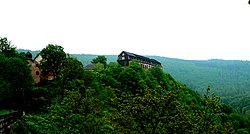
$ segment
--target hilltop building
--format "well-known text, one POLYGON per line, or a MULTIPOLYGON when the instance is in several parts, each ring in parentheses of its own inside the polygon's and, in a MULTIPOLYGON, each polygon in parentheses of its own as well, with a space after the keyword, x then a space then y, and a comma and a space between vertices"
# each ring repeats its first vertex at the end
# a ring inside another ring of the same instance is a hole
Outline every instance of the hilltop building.
POLYGON ((48 72, 46 79, 43 73, 42 75, 42 72, 40 68, 39 69, 39 64, 40 66, 42 59, 42 57, 39 53, 33 60, 32 55, 30 52, 27 52, 25 56, 26 56, 27 61, 30 68, 33 79, 34 79, 34 83, 35 85, 39 85, 42 77, 42 79, 53 80, 54 78, 54 74, 52 72, 48 72))
POLYGON ((31 74, 34 80, 34 84, 37 85, 39 84, 41 76, 41 71, 38 66, 39 65, 39 61, 38 63, 35 57, 34 61, 32 58, 32 54, 29 52, 27 52, 26 55, 25 55, 31 71, 31 74))
POLYGON ((128 66, 130 63, 130 61, 135 60, 139 62, 139 65, 141 65, 141 67, 145 69, 149 69, 153 67, 157 66, 161 68, 162 68, 162 66, 160 62, 154 59, 150 59, 150 58, 139 55, 132 53, 124 51, 122 51, 118 56, 117 62, 121 65, 124 66, 128 66))
MULTIPOLYGON (((52 80, 56 77, 55 76, 52 72, 48 72, 46 75, 47 76, 45 79, 45 74, 41 74, 41 76, 43 79, 52 80)), ((44 59, 42 58, 41 54, 38 54, 34 59, 34 61, 38 63, 40 65, 42 60, 44 59)), ((40 70, 41 70, 41 69, 40 68, 40 70)))

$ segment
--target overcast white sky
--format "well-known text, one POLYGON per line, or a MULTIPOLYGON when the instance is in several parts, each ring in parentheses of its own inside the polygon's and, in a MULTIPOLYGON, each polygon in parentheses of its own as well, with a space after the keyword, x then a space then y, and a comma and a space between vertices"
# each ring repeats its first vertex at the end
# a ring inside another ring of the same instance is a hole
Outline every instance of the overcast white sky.
POLYGON ((1 0, 0 13, 1 13, 0 26, 0 37, 6 37, 11 40, 13 45, 23 49, 40 50, 48 44, 56 44, 64 47, 67 53, 92 54, 112 54, 117 55, 124 50, 143 55, 156 55, 174 58, 189 59, 210 59, 214 58, 221 59, 227 59, 250 60, 250 5, 247 4, 248 0, 149 0, 70 0, 9 0, 1 0))

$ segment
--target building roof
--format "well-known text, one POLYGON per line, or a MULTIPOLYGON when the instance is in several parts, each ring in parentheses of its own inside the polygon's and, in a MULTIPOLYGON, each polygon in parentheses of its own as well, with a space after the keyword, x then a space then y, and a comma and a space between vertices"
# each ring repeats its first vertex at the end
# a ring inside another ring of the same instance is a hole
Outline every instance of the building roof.
POLYGON ((154 59, 151 59, 147 57, 139 55, 125 51, 122 51, 122 53, 124 53, 128 55, 129 56, 135 57, 141 59, 145 59, 143 60, 149 61, 156 64, 162 64, 160 62, 154 59))
POLYGON ((25 53, 26 58, 28 59, 32 59, 32 55, 29 51, 25 53))
POLYGON ((93 64, 89 64, 85 66, 85 69, 88 70, 93 70, 95 65, 93 64))
POLYGON ((34 60, 38 62, 39 65, 42 59, 42 57, 40 53, 39 54, 38 53, 34 59, 34 60))

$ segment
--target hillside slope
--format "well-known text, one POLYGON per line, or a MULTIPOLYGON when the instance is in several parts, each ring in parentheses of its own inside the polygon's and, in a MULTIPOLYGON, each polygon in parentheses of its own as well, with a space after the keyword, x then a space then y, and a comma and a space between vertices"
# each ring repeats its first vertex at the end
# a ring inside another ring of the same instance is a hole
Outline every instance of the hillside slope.
MULTIPOLYGON (((205 60, 201 61, 191 60, 186 60, 163 57, 155 56, 147 56, 153 58, 161 62, 163 66, 164 71, 167 72, 177 80, 186 85, 192 89, 204 95, 205 90, 209 85, 212 92, 216 92, 216 95, 221 96, 221 101, 231 105, 236 109, 237 109, 239 113, 244 114, 250 115, 250 98, 250 61, 228 60, 205 60)), ((76 58, 84 64, 85 66, 90 63, 92 59, 96 58, 99 55, 83 54, 71 54, 71 56, 76 58)), ((105 55, 109 62, 116 62, 118 56, 114 55, 105 55)), ((40 51, 31 51, 34 57, 40 51)), ((19 50, 19 52, 26 52, 29 50, 19 50)))
MULTIPOLYGON (((240 61, 218 60, 207 60, 201 61, 189 60, 185 60, 169 58, 156 56, 147 56, 153 58, 161 62, 163 66, 164 71, 170 73, 174 78, 183 83, 194 90, 203 93, 204 89, 205 89, 209 86, 211 87, 212 91, 221 96, 227 96, 244 95, 250 92, 250 61, 240 61)), ((97 55, 88 55, 84 54, 80 55, 73 54, 72 56, 77 58, 79 60, 85 65, 89 64, 93 58, 97 57, 97 55)), ((109 62, 116 62, 118 56, 112 55, 105 55, 109 62)))
POLYGON ((213 91, 222 96, 227 96, 242 95, 250 92, 250 87, 249 89, 250 84, 250 61, 240 61, 218 60, 214 60, 198 61, 174 59, 162 57, 152 57, 162 62, 165 71, 169 72, 175 78, 193 89, 199 91, 203 91, 209 85, 213 91))
MULTIPOLYGON (((228 60, 205 60, 201 61, 191 60, 186 60, 170 58, 165 57, 153 56, 147 56, 153 58, 161 62, 163 66, 164 71, 170 73, 174 78, 183 83, 194 90, 203 93, 204 89, 205 89, 209 86, 211 87, 212 91, 221 96, 226 96, 245 95, 250 92, 250 61, 228 60)), ((76 58, 80 61, 85 65, 90 64, 92 59, 96 58, 99 55, 83 54, 71 54, 71 56, 76 58)), ((109 62, 116 62, 117 58, 117 55, 105 55, 109 62)), ((40 51, 31 51, 34 57, 40 51)), ((26 52, 29 50, 17 50, 20 52, 26 52)))

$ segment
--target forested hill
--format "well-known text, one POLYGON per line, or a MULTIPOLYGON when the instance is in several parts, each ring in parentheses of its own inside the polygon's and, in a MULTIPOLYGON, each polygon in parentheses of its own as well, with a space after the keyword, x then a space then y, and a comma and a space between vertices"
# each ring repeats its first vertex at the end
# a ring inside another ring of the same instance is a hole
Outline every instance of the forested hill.
MULTIPOLYGON (((155 56, 147 56, 147 57, 155 59, 161 62, 163 66, 164 71, 167 72, 177 80, 185 84, 192 89, 199 92, 199 93, 204 94, 206 88, 209 86, 211 87, 211 91, 216 93, 216 95, 220 96, 221 101, 234 107, 237 111, 243 115, 250 115, 250 61, 230 60, 220 60, 216 59, 208 60, 186 60, 155 56)), ((89 64, 93 58, 97 58, 97 55, 80 54, 76 54, 72 55, 79 60, 85 65, 89 64)), ((105 55, 109 62, 116 62, 118 56, 114 55, 105 55)))
MULTIPOLYGON (((201 92, 209 86, 210 86, 213 91, 217 94, 221 96, 229 96, 242 95, 248 93, 250 90, 250 61, 240 61, 218 60, 207 60, 201 61, 189 60, 185 60, 169 58, 156 56, 147 56, 153 58, 161 62, 163 66, 164 71, 170 73, 174 78, 190 87, 194 90, 201 92)), ((92 55, 84 54, 80 55, 75 53, 74 57, 81 61, 85 65, 89 64, 93 58, 97 57, 97 55, 92 55)), ((105 55, 109 62, 116 62, 118 56, 114 55, 105 55)))
POLYGON ((250 61, 224 60, 203 60, 205 61, 186 60, 174 59, 162 57, 152 57, 162 62, 165 71, 169 72, 172 76, 183 83, 184 83, 193 89, 199 91, 201 91, 209 85, 214 92, 221 96, 230 96, 241 95, 245 94, 250 91, 250 61))
MULTIPOLYGON (((32 77, 29 68, 26 63, 26 59, 31 57, 30 53, 16 53, 15 48, 10 47, 5 37, 2 42, 8 49, 0 52, 0 69, 4 72, 0 76, 0 96, 4 103, 3 109, 13 109, 23 111, 26 113, 12 126, 10 131, 22 133, 126 133, 234 133, 241 134, 250 132, 250 124, 249 117, 240 115, 234 109, 227 105, 219 102, 219 97, 210 92, 210 88, 204 88, 207 92, 203 95, 201 95, 174 79, 170 74, 157 67, 145 70, 136 62, 132 62, 129 66, 124 68, 117 63, 107 63, 107 59, 103 56, 88 58, 95 55, 73 55, 75 58, 66 54, 61 46, 50 44, 40 52, 43 58, 39 67, 43 71, 45 76, 36 87, 33 84, 32 77), (86 70, 80 61, 78 61, 83 59, 87 63, 90 58, 95 66, 99 67, 92 71, 86 70), (54 79, 48 79, 49 73, 54 74, 54 79)), ((241 114, 249 115, 250 111, 245 105, 247 103, 240 103, 241 114)), ((166 71, 170 70, 171 66, 163 64, 175 59, 168 59, 169 61, 165 61, 159 57, 154 58, 162 62, 166 71)), ((117 56, 106 56, 110 62, 115 60, 117 56)))
MULTIPOLYGON (((163 66, 164 71, 169 73, 177 80, 185 84, 189 87, 199 92, 203 92, 209 85, 214 93, 220 96, 227 96, 244 95, 250 92, 250 61, 228 60, 205 60, 201 61, 193 60, 186 60, 170 58, 165 57, 153 56, 147 56, 153 58, 161 62, 163 66)), ((76 58, 80 61, 85 65, 91 63, 91 60, 97 57, 99 55, 83 54, 72 54, 72 56, 76 58)), ((117 58, 117 55, 105 55, 109 62, 116 62, 117 58)), ((40 51, 33 51, 32 54, 35 55, 40 51)), ((20 50, 19 51, 25 52, 28 50, 20 50)))
MULTIPOLYGON (((161 62, 163 66, 164 71, 170 73, 174 78, 190 87, 191 88, 199 92, 203 92, 209 86, 211 87, 212 91, 221 96, 228 96, 243 95, 250 92, 250 61, 245 61, 213 60, 207 60, 201 61, 189 60, 185 60, 169 58, 156 56, 147 56, 153 58, 161 62)), ((88 55, 82 54, 84 55, 73 55, 85 65, 89 64, 93 58, 97 57, 97 55, 88 55)), ((116 62, 118 56, 114 55, 105 55, 109 62, 116 62)))
MULTIPOLYGON (((231 105, 232 106, 237 109, 240 113, 245 114, 244 110, 250 109, 250 61, 228 60, 205 60, 201 61, 193 60, 186 60, 170 58, 155 56, 147 56, 153 58, 161 62, 163 66, 164 71, 170 74, 178 81, 185 84, 192 89, 199 92, 199 93, 204 94, 205 89, 210 85, 212 92, 216 92, 216 95, 221 96, 221 101, 231 105)), ((71 56, 75 57, 85 65, 91 63, 91 60, 97 57, 99 55, 81 54, 72 54, 71 56)), ((117 58, 117 55, 105 55, 109 62, 116 62, 117 58)), ((32 51, 33 56, 40 52, 38 51, 32 51)), ((20 50, 19 51, 25 52, 28 50, 20 50)))

